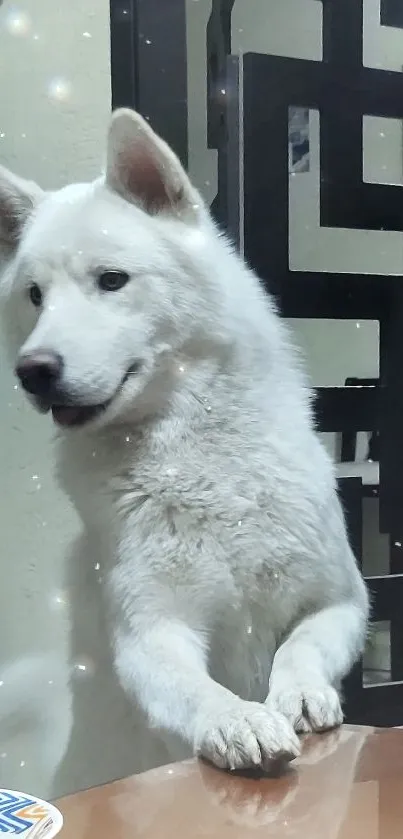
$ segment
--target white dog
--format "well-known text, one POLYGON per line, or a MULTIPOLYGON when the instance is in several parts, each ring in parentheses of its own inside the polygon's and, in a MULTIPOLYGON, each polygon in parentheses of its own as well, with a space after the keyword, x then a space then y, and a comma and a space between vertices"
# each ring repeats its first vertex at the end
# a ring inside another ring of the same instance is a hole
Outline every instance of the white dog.
POLYGON ((58 464, 61 483, 74 502, 104 568, 102 589, 120 683, 149 727, 158 730, 176 758, 176 741, 224 768, 269 767, 273 760, 294 758, 300 751, 296 732, 320 731, 341 724, 340 681, 363 650, 368 612, 367 593, 349 546, 331 464, 313 428, 309 390, 285 326, 256 279, 218 232, 175 155, 139 115, 124 109, 114 113, 109 132, 106 174, 97 181, 48 193, 2 169, 0 180, 0 242, 5 259, 3 283, 7 329, 20 382, 39 411, 51 411, 58 430, 58 464))

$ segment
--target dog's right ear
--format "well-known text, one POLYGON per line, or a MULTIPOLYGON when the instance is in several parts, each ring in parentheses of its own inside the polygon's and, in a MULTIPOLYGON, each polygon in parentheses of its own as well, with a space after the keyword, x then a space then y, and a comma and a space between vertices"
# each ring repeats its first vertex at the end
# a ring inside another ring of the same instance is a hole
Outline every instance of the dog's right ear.
POLYGON ((137 203, 149 214, 163 212, 180 218, 184 221, 194 222, 198 220, 201 210, 201 198, 192 185, 178 158, 170 147, 155 133, 147 122, 136 112, 126 109, 119 109, 113 113, 109 130, 107 156, 106 183, 116 192, 129 201, 137 203))
POLYGON ((2 166, 0 166, 0 254, 7 257, 11 255, 18 245, 24 226, 44 194, 36 184, 20 178, 2 166))

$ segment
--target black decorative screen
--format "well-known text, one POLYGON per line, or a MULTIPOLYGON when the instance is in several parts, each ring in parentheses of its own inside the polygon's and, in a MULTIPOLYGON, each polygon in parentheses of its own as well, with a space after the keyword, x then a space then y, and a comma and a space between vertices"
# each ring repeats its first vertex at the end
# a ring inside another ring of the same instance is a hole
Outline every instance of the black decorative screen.
MULTIPOLYGON (((218 218, 243 245, 246 258, 278 299, 284 316, 296 318, 368 319, 380 321, 380 379, 374 384, 319 389, 317 411, 321 429, 350 435, 365 430, 376 437, 380 463, 379 486, 363 487, 360 479, 352 478, 339 482, 355 552, 361 562, 362 500, 369 493, 380 497, 380 530, 389 535, 390 548, 389 574, 367 579, 373 598, 373 622, 390 624, 392 681, 403 679, 403 344, 403 276, 290 270, 289 259, 289 224, 290 108, 317 110, 320 122, 320 227, 385 231, 403 231, 403 191, 401 186, 365 182, 363 168, 363 121, 365 116, 403 119, 403 74, 363 66, 363 0, 323 0, 323 61, 305 60, 261 54, 244 54, 241 73, 238 58, 231 56, 231 0, 213 3, 208 42, 209 90, 209 142, 219 150, 219 189, 215 207, 218 218), (228 91, 224 99, 216 93, 221 89, 228 91), (238 102, 242 102, 242 121, 238 102)), ((364 686, 361 665, 347 683, 347 708, 349 721, 374 724, 403 724, 403 683, 364 686)), ((399 7, 385 1, 382 11, 382 23, 396 26, 399 7)))
MULTIPOLYGON (((212 208, 221 224, 243 245, 246 258, 256 269, 269 290, 277 296, 285 317, 367 320, 379 321, 380 377, 375 380, 348 379, 345 387, 319 388, 316 409, 321 430, 341 434, 343 453, 354 452, 358 432, 370 434, 371 453, 379 459, 379 482, 366 487, 358 477, 340 480, 340 493, 345 507, 352 545, 360 563, 362 555, 363 530, 362 523, 363 497, 380 499, 380 529, 389 545, 389 573, 367 580, 373 597, 373 621, 386 623, 390 629, 390 683, 364 686, 362 664, 346 683, 347 718, 353 722, 386 725, 403 724, 403 250, 400 275, 291 270, 289 261, 290 113, 297 124, 301 114, 318 111, 320 126, 320 229, 385 231, 403 231, 403 188, 397 185, 365 182, 363 160, 363 121, 369 117, 403 120, 403 73, 363 66, 363 4, 368 0, 315 0, 322 5, 322 61, 248 53, 241 64, 231 53, 231 21, 235 0, 212 0, 207 32, 207 145, 218 150, 218 192, 212 208)), ((187 109, 186 0, 111 0, 112 82, 113 104, 137 107, 170 142, 185 162, 188 148, 187 109)), ((309 171, 309 152, 303 130, 294 123, 290 165, 309 171)), ((380 0, 381 27, 403 27, 403 0, 380 0)))

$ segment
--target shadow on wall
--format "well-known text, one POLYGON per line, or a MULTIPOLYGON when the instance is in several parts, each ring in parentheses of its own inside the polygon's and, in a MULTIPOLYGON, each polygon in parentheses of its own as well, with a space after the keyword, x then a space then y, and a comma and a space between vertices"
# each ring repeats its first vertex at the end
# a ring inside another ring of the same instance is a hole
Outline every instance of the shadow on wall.
POLYGON ((0 674, 0 727, 1 731, 0 756, 0 786, 8 788, 13 777, 20 777, 25 789, 35 795, 49 795, 55 773, 67 747, 72 723, 71 701, 66 682, 66 669, 54 653, 21 658, 5 667, 0 674))
POLYGON ((71 633, 71 663, 69 668, 56 653, 22 657, 3 668, 0 674, 0 787, 14 786, 17 778, 19 786, 33 794, 50 799, 149 769, 161 762, 161 745, 154 754, 152 737, 142 742, 141 731, 136 728, 133 704, 125 695, 119 684, 113 666, 103 605, 98 550, 97 561, 91 562, 91 549, 86 537, 77 540, 67 564, 68 578, 65 593, 70 605, 71 633))
POLYGON ((147 770, 158 763, 157 753, 154 754, 149 735, 146 742, 142 742, 141 729, 136 728, 133 704, 125 695, 115 673, 109 639, 108 626, 103 599, 102 574, 102 547, 84 534, 76 542, 66 565, 67 570, 66 591, 70 606, 71 632, 70 636, 71 650, 70 685, 71 707, 69 738, 57 764, 49 765, 52 773, 51 795, 55 797, 147 770))

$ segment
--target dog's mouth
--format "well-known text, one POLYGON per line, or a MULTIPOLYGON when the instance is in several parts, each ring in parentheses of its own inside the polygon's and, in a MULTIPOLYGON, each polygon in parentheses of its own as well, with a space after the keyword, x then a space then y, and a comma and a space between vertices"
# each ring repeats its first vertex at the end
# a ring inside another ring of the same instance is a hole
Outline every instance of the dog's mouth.
POLYGON ((66 406, 52 405, 50 409, 55 423, 60 426, 65 427, 81 426, 93 420, 106 410, 110 403, 109 401, 98 405, 90 406, 66 406))
POLYGON ((127 380, 138 371, 138 364, 134 364, 126 373, 112 397, 102 403, 91 405, 75 404, 60 401, 52 403, 42 404, 38 406, 44 412, 51 411, 54 422, 61 427, 79 427, 95 420, 105 412, 120 393, 127 380))

